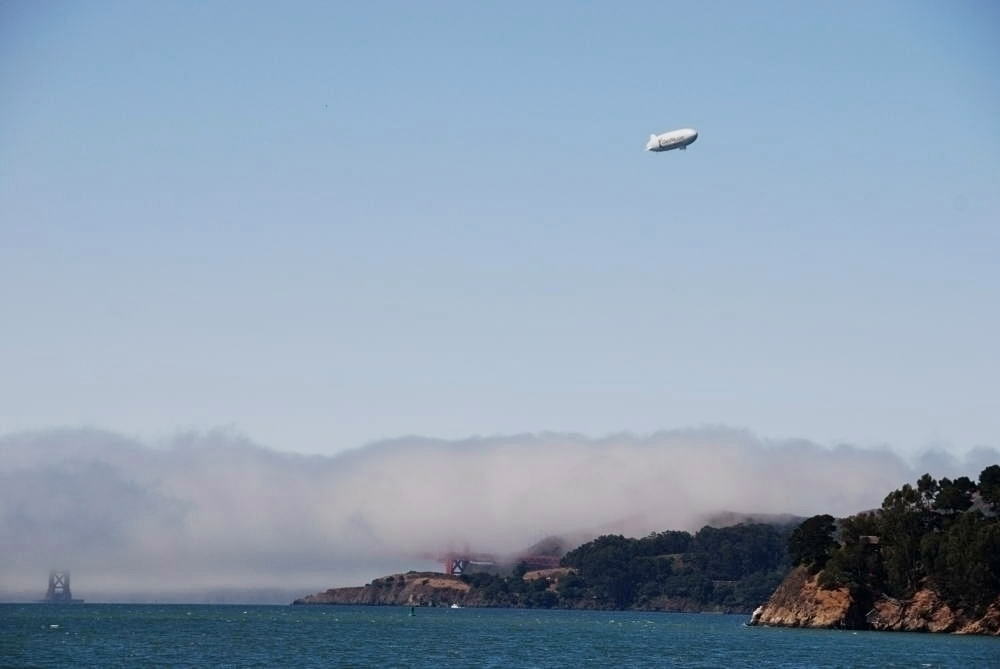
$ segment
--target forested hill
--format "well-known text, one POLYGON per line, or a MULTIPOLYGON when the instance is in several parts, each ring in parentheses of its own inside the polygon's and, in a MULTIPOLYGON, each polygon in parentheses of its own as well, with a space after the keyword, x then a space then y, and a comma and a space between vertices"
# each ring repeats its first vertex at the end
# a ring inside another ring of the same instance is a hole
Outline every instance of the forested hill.
POLYGON ((485 573, 469 574, 462 577, 487 605, 579 608, 749 612, 769 595, 780 582, 790 565, 786 545, 794 525, 742 524, 724 528, 705 527, 693 535, 683 531, 665 531, 637 539, 614 535, 602 536, 567 553, 562 560, 563 569, 535 578, 518 568, 511 577, 485 573))

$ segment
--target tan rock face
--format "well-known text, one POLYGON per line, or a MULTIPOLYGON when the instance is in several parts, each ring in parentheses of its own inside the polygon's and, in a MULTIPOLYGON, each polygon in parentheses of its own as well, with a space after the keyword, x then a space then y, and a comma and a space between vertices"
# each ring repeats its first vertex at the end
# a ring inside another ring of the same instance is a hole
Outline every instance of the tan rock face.
POLYGON ((866 618, 872 629, 879 630, 935 632, 954 632, 960 627, 960 618, 934 591, 927 589, 919 590, 910 600, 900 600, 884 597, 877 600, 866 618))
POLYGON ((1000 599, 997 599, 986 611, 982 617, 964 626, 956 632, 960 634, 980 634, 1000 636, 1000 599))
POLYGON ((764 606, 755 612, 751 624, 798 627, 865 629, 886 631, 935 632, 1000 635, 1000 600, 993 603, 980 618, 975 618, 962 611, 956 611, 943 601, 935 591, 926 588, 919 591, 910 599, 900 600, 881 595, 867 606, 846 588, 827 590, 819 588, 816 576, 810 576, 805 568, 797 567, 786 578, 764 606))
POLYGON ((840 628, 857 628, 862 626, 858 619, 856 603, 847 588, 824 590, 818 586, 816 576, 810 575, 804 567, 796 567, 780 585, 756 617, 756 624, 795 627, 840 628))
POLYGON ((970 616, 967 612, 954 610, 932 590, 925 588, 915 593, 911 599, 899 600, 883 597, 876 601, 868 618, 871 628, 877 630, 935 632, 952 632, 962 634, 975 634, 1000 635, 1000 600, 992 604, 981 617, 970 616))

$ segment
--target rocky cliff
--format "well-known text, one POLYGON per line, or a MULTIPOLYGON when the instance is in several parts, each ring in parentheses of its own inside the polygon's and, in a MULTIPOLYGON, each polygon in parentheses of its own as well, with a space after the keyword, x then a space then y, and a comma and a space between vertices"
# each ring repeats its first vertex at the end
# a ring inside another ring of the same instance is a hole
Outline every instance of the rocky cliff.
POLYGON ((869 628, 876 630, 932 632, 945 632, 963 634, 977 634, 1000 635, 1000 598, 996 601, 980 616, 971 615, 966 611, 954 609, 941 599, 937 593, 929 589, 920 589, 909 600, 899 600, 883 596, 875 601, 867 617, 869 628))
POLYGON ((860 602, 845 588, 826 590, 819 587, 816 576, 810 575, 806 567, 796 567, 791 571, 762 608, 755 611, 752 622, 756 624, 795 627, 840 628, 865 629, 865 613, 860 602))
POLYGON ((789 574, 768 601, 753 614, 751 624, 797 627, 863 629, 886 631, 937 632, 1000 635, 1000 599, 989 606, 983 615, 977 616, 965 611, 953 609, 932 590, 922 589, 905 601, 883 595, 845 588, 823 589, 817 584, 817 575, 812 575, 803 567, 796 567, 789 574))

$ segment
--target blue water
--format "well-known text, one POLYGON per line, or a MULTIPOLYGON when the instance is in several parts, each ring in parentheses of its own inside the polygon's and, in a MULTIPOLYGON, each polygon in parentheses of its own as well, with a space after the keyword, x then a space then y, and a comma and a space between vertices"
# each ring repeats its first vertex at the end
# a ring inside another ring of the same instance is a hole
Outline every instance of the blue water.
POLYGON ((824 667, 1000 667, 1000 638, 743 627, 744 616, 619 612, 481 609, 417 609, 412 617, 406 607, 324 607, 172 605, 84 605, 0 604, 0 667, 145 667, 149 666, 298 667, 824 667))

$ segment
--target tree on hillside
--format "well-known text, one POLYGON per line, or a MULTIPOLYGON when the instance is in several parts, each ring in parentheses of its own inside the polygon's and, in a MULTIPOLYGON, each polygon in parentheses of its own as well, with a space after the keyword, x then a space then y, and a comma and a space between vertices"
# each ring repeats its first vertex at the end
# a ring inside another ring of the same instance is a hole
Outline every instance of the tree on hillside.
POLYGON ((584 581, 593 588, 598 599, 607 599, 615 608, 623 608, 631 602, 635 589, 635 582, 630 573, 638 540, 626 538, 620 535, 604 535, 565 554, 562 565, 576 568, 584 581))
POLYGON ((813 516, 802 522, 792 533, 788 541, 788 550, 792 563, 796 565, 807 565, 812 573, 816 573, 825 566, 837 544, 834 535, 836 528, 833 517, 827 514, 813 516))
POLYGON ((932 549, 936 549, 929 561, 929 576, 948 601, 978 609, 992 601, 1000 590, 1000 523, 995 519, 988 519, 976 512, 966 512, 957 517, 944 534, 930 535, 935 539, 932 549))
MULTIPOLYGON (((941 515, 922 505, 923 496, 909 484, 904 484, 901 488, 887 495, 883 503, 879 521, 880 549, 885 576, 885 587, 889 594, 898 597, 908 597, 914 592, 925 575, 921 560, 921 542, 925 533, 939 528, 942 521, 941 515)), ((934 504, 940 497, 943 489, 952 483, 946 479, 942 479, 939 484, 940 488, 934 504)))
POLYGON ((772 525, 748 523, 722 528, 704 527, 695 535, 690 548, 691 560, 711 580, 737 580, 759 571, 769 571, 788 564, 787 541, 787 532, 772 525))
POLYGON ((939 484, 929 473, 925 473, 917 482, 917 490, 921 498, 921 503, 924 508, 930 508, 933 504, 934 499, 938 492, 939 488, 939 484))
POLYGON ((666 531, 657 533, 652 533, 639 540, 637 550, 638 554, 649 556, 663 555, 683 553, 688 551, 692 540, 691 534, 683 531, 666 531))
POLYGON ((824 587, 866 587, 874 589, 881 589, 884 578, 879 545, 881 528, 879 514, 868 512, 842 519, 839 523, 839 547, 834 549, 820 577, 820 584, 824 587))
POLYGON ((952 481, 947 478, 941 479, 938 493, 934 501, 934 508, 941 511, 956 513, 968 510, 973 504, 972 495, 977 491, 977 486, 965 475, 952 481))
POLYGON ((1000 512, 1000 465, 991 465, 982 471, 979 478, 979 492, 982 499, 996 512, 1000 512))

